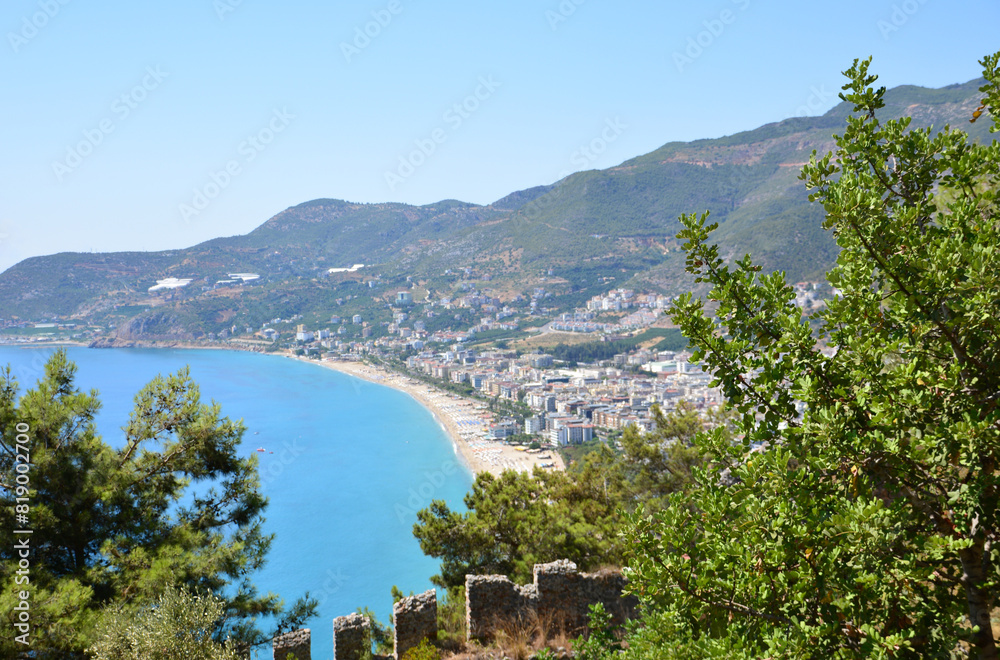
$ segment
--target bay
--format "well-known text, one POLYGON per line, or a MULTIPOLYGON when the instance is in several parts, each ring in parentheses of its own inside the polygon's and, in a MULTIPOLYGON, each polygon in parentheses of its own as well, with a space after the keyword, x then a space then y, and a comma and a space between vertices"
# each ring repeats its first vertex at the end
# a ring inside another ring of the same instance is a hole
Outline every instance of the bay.
MULTIPOLYGON (((264 529, 275 536, 267 566, 253 579, 261 592, 274 591, 289 603, 307 591, 320 600, 319 616, 306 624, 312 629, 313 658, 332 658, 332 619, 367 605, 385 622, 391 615, 391 586, 418 593, 432 587, 429 577, 438 571, 437 561, 422 554, 412 532, 417 509, 428 505, 432 499, 443 499, 453 508, 463 509, 462 499, 472 484, 472 475, 461 463, 449 438, 431 413, 406 394, 315 365, 277 356, 230 351, 152 349, 94 349, 70 347, 67 355, 78 365, 77 386, 85 390, 96 388, 104 405, 96 422, 106 442, 119 448, 135 394, 156 375, 174 373, 188 364, 205 402, 216 400, 229 418, 242 419, 247 426, 241 453, 259 456, 262 490, 270 500, 264 529)), ((10 364, 24 391, 41 377, 46 357, 56 349, 0 347, 0 365, 10 364)), ((260 657, 271 658, 269 648, 260 657)))

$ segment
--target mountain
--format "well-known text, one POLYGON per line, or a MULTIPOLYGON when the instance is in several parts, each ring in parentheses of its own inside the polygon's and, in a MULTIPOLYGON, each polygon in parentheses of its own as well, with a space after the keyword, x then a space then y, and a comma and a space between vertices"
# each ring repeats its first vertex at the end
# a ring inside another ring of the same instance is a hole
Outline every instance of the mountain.
MULTIPOLYGON (((784 269, 791 280, 818 279, 835 261, 837 250, 831 236, 821 229, 822 209, 810 204, 797 174, 813 150, 823 153, 834 148, 833 133, 842 131, 851 106, 843 102, 822 116, 793 118, 722 138, 670 143, 612 168, 576 173, 552 185, 515 192, 487 206, 448 200, 420 207, 403 204, 359 204, 329 199, 314 200, 284 210, 247 235, 211 240, 186 249, 147 253, 66 253, 28 259, 0 274, 0 315, 5 319, 74 319, 143 329, 156 322, 195 337, 234 325, 258 327, 263 320, 300 314, 320 320, 338 308, 385 307, 382 297, 403 285, 444 296, 474 282, 506 301, 540 286, 552 293, 550 308, 569 308, 593 295, 624 284, 671 294, 690 288, 676 238, 679 214, 709 210, 720 227, 715 236, 724 255, 739 256, 748 251, 768 269, 784 269), (148 288, 170 276, 195 280, 186 288, 151 295, 148 288), (231 286, 229 274, 251 272, 262 276, 250 286, 231 286), (365 264, 359 271, 327 275, 328 269, 365 264)), ((884 117, 912 116, 915 126, 959 126, 981 142, 990 140, 985 121, 972 125, 967 121, 979 102, 981 79, 937 89, 902 85, 887 92, 884 117)))

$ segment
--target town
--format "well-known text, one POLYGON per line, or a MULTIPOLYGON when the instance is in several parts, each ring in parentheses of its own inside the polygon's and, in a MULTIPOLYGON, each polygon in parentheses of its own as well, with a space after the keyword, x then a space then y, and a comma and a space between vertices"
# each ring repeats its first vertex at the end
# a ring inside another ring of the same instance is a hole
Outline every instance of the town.
MULTIPOLYGON (((641 434, 654 429, 653 406, 669 413, 682 402, 705 414, 724 403, 720 389, 711 386, 712 376, 693 360, 684 340, 666 317, 672 299, 664 295, 619 288, 594 296, 572 311, 553 310, 545 305, 550 294, 540 286, 504 302, 489 291, 479 291, 474 283, 465 283, 436 299, 413 300, 416 284, 408 283, 408 288, 383 295, 378 317, 355 313, 332 314, 326 322, 308 326, 299 315, 268 320, 257 329, 233 325, 185 345, 223 347, 264 352, 278 352, 327 363, 364 363, 413 379, 453 395, 494 403, 484 421, 462 432, 469 439, 512 441, 534 447, 556 448, 612 440, 631 426, 641 434), (433 329, 435 319, 456 311, 465 312, 472 322, 465 328, 433 329)), ((100 328, 82 328, 73 323, 6 323, 0 342, 41 343, 48 341, 88 339, 100 333, 100 328)), ((795 283, 795 304, 807 313, 824 303, 818 282, 795 283)), ((240 273, 202 288, 204 292, 256 283, 257 274, 240 273)), ((149 287, 149 294, 167 295, 187 287, 194 280, 173 278, 149 287)), ((351 309, 361 296, 338 297, 336 304, 351 309)), ((356 273, 365 267, 357 263, 350 268, 331 269, 329 274, 356 273)))

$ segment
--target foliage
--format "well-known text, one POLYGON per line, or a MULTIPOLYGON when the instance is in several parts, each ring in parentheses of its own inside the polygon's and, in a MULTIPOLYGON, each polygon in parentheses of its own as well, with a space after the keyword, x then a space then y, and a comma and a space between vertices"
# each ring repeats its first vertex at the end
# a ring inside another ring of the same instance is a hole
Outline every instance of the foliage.
MULTIPOLYGON (((633 502, 650 503, 658 509, 663 498, 673 493, 681 491, 692 481, 692 470, 701 462, 702 454, 692 444, 695 435, 705 427, 700 412, 686 402, 681 402, 673 413, 666 415, 655 405, 652 410, 652 416, 657 429, 652 442, 633 427, 627 428, 620 440, 623 452, 622 459, 617 462, 625 468, 629 487, 627 498, 633 502)), ((727 428, 723 425, 719 431, 724 434, 727 428)))
POLYGON ((595 437, 595 439, 580 444, 560 446, 557 450, 560 455, 563 459, 565 465, 572 466, 573 463, 582 459, 588 454, 605 446, 605 441, 595 437))
POLYGON ((466 617, 465 586, 463 585, 446 589, 444 597, 438 604, 437 612, 438 630, 438 640, 443 646, 458 648, 463 647, 467 639, 466 628, 467 624, 466 617))
POLYGON ((611 614, 606 611, 602 603, 597 603, 590 606, 588 620, 588 634, 577 638, 573 645, 575 657, 581 660, 605 660, 613 656, 621 649, 621 645, 615 636, 611 623, 611 614))
POLYGON ((633 337, 611 341, 597 341, 573 345, 559 344, 552 349, 551 353, 555 358, 570 362, 591 362, 609 359, 620 353, 624 353, 635 349, 642 343, 657 337, 664 337, 654 346, 654 350, 681 350, 687 346, 687 341, 681 334, 679 330, 673 329, 651 328, 637 334, 633 337))
POLYGON ((224 602, 211 596, 199 597, 171 588, 165 590, 153 603, 139 606, 117 603, 110 606, 102 613, 91 652, 96 660, 235 660, 238 656, 231 642, 219 643, 213 639, 213 634, 223 614, 224 602))
POLYGON ((383 655, 392 655, 394 643, 394 636, 391 624, 384 624, 377 617, 368 607, 358 608, 357 613, 362 615, 367 620, 369 625, 368 632, 370 645, 368 647, 369 653, 373 649, 376 654, 383 655))
MULTIPOLYGON (((18 398, 19 386, 8 367, 0 379, 0 527, 4 530, 0 561, 4 619, 12 617, 8 594, 13 594, 17 558, 13 537, 16 497, 30 497, 32 619, 37 637, 32 637, 35 657, 79 657, 88 644, 98 610, 114 602, 141 607, 152 603, 171 586, 201 593, 212 593, 224 599, 224 621, 216 632, 219 639, 230 636, 241 651, 270 639, 254 625, 257 616, 282 614, 281 600, 275 594, 259 595, 248 577, 263 565, 272 538, 260 530, 266 500, 260 495, 256 457, 243 458, 237 453, 245 426, 222 416, 218 404, 202 404, 198 387, 184 370, 173 376, 156 378, 138 394, 128 424, 123 428, 124 446, 114 450, 98 435, 94 421, 100 405, 96 392, 84 393, 75 387, 76 368, 62 350, 53 354, 37 387, 18 398), (17 433, 26 428, 30 455, 30 491, 16 489, 17 433)), ((293 627, 312 614, 313 601, 299 601, 279 623, 279 630, 293 627)))
MULTIPOLYGON (((397 585, 392 585, 390 592, 393 604, 394 604, 406 597, 408 597, 399 589, 397 585)), ((413 596, 414 594, 412 590, 408 596, 413 596)))
MULTIPOLYGON (((587 566, 607 551, 607 542, 602 542, 598 531, 603 522, 588 515, 568 498, 556 499, 557 493, 567 493, 574 487, 563 475, 536 470, 534 475, 507 471, 497 478, 488 473, 480 473, 465 500, 468 513, 453 512, 443 501, 437 500, 418 512, 414 532, 425 555, 442 558, 441 575, 431 578, 434 583, 444 587, 464 586, 466 574, 506 574, 521 582, 529 581, 534 564, 565 557, 587 566)), ((604 506, 600 512, 610 516, 609 508, 604 506)))
MULTIPOLYGON (((672 314, 736 410, 742 442, 734 443, 720 431, 700 434, 695 443, 709 458, 690 493, 670 496, 664 511, 630 515, 628 575, 648 611, 644 628, 633 635, 635 657, 830 658, 956 657, 962 641, 980 658, 997 658, 990 620, 1000 573, 996 555, 1000 444, 1000 298, 1000 232, 996 193, 1000 186, 1000 143, 971 145, 962 131, 910 128, 910 119, 880 121, 885 92, 868 72, 869 61, 854 62, 842 98, 855 108, 835 155, 813 156, 801 175, 827 213, 824 227, 833 231, 841 252, 828 280, 841 294, 819 313, 819 338, 793 305, 794 292, 781 273, 766 275, 747 257, 727 266, 709 240, 707 216, 682 216, 688 271, 713 287, 707 297, 716 308, 714 319, 706 315, 705 303, 687 294, 678 301, 672 314), (835 350, 819 351, 817 339, 835 350)), ((1000 53, 984 59, 986 107, 995 119, 1000 100, 1000 53)))
POLYGON ((403 653, 402 660, 437 660, 441 657, 440 653, 429 640, 425 638, 416 646, 403 653))

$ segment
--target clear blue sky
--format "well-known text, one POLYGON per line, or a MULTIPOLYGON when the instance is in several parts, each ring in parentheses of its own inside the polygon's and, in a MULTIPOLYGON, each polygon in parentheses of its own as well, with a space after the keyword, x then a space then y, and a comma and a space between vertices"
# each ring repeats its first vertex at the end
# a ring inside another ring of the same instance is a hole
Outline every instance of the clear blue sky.
POLYGON ((571 171, 609 167, 671 141, 722 136, 797 114, 820 114, 836 103, 842 71, 857 57, 872 55, 882 83, 937 87, 978 77, 978 58, 999 48, 1000 5, 994 0, 845 0, 835 3, 747 0, 692 2, 629 0, 506 0, 499 2, 380 0, 345 2, 238 0, 174 0, 170 2, 6 0, 0 10, 0 146, 0 270, 28 256, 65 251, 148 250, 183 247, 214 237, 245 233, 289 206, 319 197, 421 204, 449 198, 487 204, 513 191, 554 181, 571 171), (601 153, 579 151, 594 141, 601 153))

